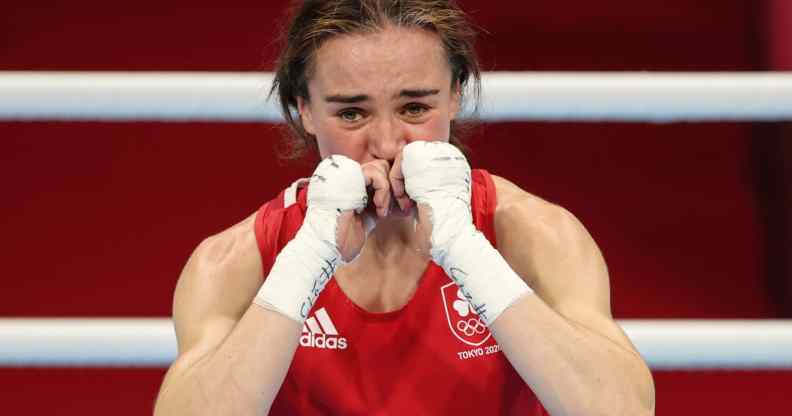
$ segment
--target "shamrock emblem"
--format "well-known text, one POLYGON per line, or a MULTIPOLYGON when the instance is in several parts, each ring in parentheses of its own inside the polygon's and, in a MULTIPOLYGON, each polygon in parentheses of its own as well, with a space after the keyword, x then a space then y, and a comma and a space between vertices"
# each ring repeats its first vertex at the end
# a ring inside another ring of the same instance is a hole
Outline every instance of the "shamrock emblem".
POLYGON ((453 307, 458 313, 462 317, 466 317, 471 313, 476 314, 476 312, 471 308, 469 303, 465 298, 460 288, 457 291, 457 299, 453 303, 453 307))

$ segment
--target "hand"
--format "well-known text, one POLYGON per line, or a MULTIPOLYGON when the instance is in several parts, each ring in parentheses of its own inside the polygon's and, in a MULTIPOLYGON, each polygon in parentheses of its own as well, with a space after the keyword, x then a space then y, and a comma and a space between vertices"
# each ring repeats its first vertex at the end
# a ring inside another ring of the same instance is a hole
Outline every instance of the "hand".
POLYGON ((362 164, 360 168, 366 189, 371 189, 373 195, 368 199, 373 205, 373 213, 368 210, 369 206, 362 210, 345 212, 338 218, 338 227, 336 236, 338 247, 345 261, 351 261, 360 253, 368 235, 376 224, 378 218, 385 218, 390 213, 392 201, 391 186, 388 176, 391 167, 387 160, 375 160, 362 164))
POLYGON ((418 219, 417 230, 424 238, 427 250, 438 264, 442 265, 446 253, 451 244, 461 232, 475 231, 470 204, 471 198, 471 175, 468 163, 463 154, 451 144, 437 141, 433 142, 421 141, 411 143, 404 148, 402 154, 397 158, 392 175, 404 183, 403 189, 394 189, 397 200, 401 205, 406 195, 418 204, 418 219))
POLYGON ((360 165, 355 161, 340 155, 333 155, 320 162, 310 180, 307 198, 308 205, 304 221, 294 238, 281 250, 255 298, 254 303, 276 311, 300 323, 304 322, 319 295, 334 274, 337 267, 345 261, 351 261, 359 253, 365 239, 362 223, 354 220, 355 213, 361 213, 367 205, 365 181, 360 165))
POLYGON ((415 204, 406 191, 404 174, 402 169, 403 153, 399 153, 396 158, 389 174, 389 179, 391 186, 393 196, 398 206, 402 212, 406 213, 414 209, 413 213, 416 217, 416 251, 428 257, 430 256, 432 227, 431 218, 431 208, 426 204, 415 204))
POLYGON ((301 238, 323 241, 337 251, 344 261, 350 261, 358 255, 365 241, 366 233, 362 213, 367 204, 367 197, 365 187, 365 180, 360 166, 356 161, 340 155, 333 155, 320 162, 310 180, 308 191, 308 207, 304 223, 298 234, 301 238))
POLYGON ((471 208, 471 171, 466 159, 458 149, 446 142, 413 142, 403 148, 401 170, 405 179, 405 192, 418 204, 421 221, 428 223, 431 257, 456 284, 471 307, 486 325, 490 326, 504 310, 513 305, 520 297, 533 292, 487 239, 473 224, 471 208))
POLYGON ((361 167, 367 189, 371 189, 373 193, 371 200, 376 213, 376 218, 384 218, 388 216, 392 207, 392 191, 394 188, 389 177, 391 169, 389 162, 387 160, 378 159, 365 163, 361 167))

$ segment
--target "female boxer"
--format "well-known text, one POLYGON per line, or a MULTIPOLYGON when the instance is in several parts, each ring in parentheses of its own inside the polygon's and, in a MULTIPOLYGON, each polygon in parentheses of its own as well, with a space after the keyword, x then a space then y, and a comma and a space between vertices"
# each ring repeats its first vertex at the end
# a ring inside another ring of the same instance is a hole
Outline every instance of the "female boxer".
POLYGON ((653 415, 655 390, 647 367, 610 314, 608 271, 596 244, 572 214, 482 170, 472 170, 456 146, 456 119, 468 86, 477 87, 480 74, 472 45, 473 30, 453 0, 332 0, 302 2, 295 11, 273 86, 300 149, 319 152, 322 159, 309 181, 298 181, 243 222, 201 243, 188 262, 177 285, 173 306, 180 353, 165 378, 156 407, 156 414, 276 414, 281 415, 394 414, 653 415))

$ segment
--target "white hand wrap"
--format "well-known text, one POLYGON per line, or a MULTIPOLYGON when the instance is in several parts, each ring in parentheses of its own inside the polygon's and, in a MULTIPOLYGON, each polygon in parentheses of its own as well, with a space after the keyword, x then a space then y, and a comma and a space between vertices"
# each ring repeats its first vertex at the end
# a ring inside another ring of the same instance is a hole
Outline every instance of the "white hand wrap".
POLYGON ((346 210, 362 211, 367 203, 367 197, 364 178, 361 167, 357 162, 340 155, 334 155, 323 160, 318 166, 310 180, 308 191, 308 207, 304 221, 293 240, 288 243, 279 254, 270 272, 255 298, 253 303, 279 312, 301 323, 306 319, 315 301, 339 265, 344 263, 337 244, 337 229, 339 216, 346 210))
POLYGON ((416 203, 428 205, 431 209, 432 234, 431 239, 431 257, 455 282, 473 309, 488 327, 503 311, 532 290, 509 266, 498 251, 494 249, 484 235, 476 229, 472 221, 471 202, 471 177, 470 168, 463 154, 454 146, 444 142, 416 141, 405 146, 402 155, 402 169, 405 179, 405 191, 416 203))

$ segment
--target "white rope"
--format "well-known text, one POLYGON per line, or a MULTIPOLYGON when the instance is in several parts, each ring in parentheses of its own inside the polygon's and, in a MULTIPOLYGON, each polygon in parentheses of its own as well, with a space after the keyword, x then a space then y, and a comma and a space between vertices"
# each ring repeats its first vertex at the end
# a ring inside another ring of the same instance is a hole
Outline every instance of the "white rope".
POLYGON ((652 368, 657 369, 792 369, 792 320, 626 320, 619 322, 652 368))
MULTIPOLYGON (((176 343, 171 321, 167 319, 0 319, 0 366, 109 366, 164 367, 170 365, 176 354, 176 343)), ((718 320, 624 320, 619 322, 653 369, 792 369, 792 321, 772 320, 750 320, 740 321, 718 320)))
POLYGON ((159 367, 168 366, 176 355, 176 342, 173 327, 169 319, 0 319, 0 366, 108 366, 159 367))
MULTIPOLYGON (((563 72, 489 72, 483 76, 483 104, 480 114, 481 121, 553 120, 578 121, 649 121, 653 122, 739 120, 792 120, 792 73, 775 72, 731 73, 633 73, 621 72, 599 73, 563 72)), ((122 121, 148 120, 161 121, 245 121, 278 122, 283 121, 275 104, 265 99, 273 76, 269 73, 83 72, 0 72, 0 120, 89 120, 122 121)))

